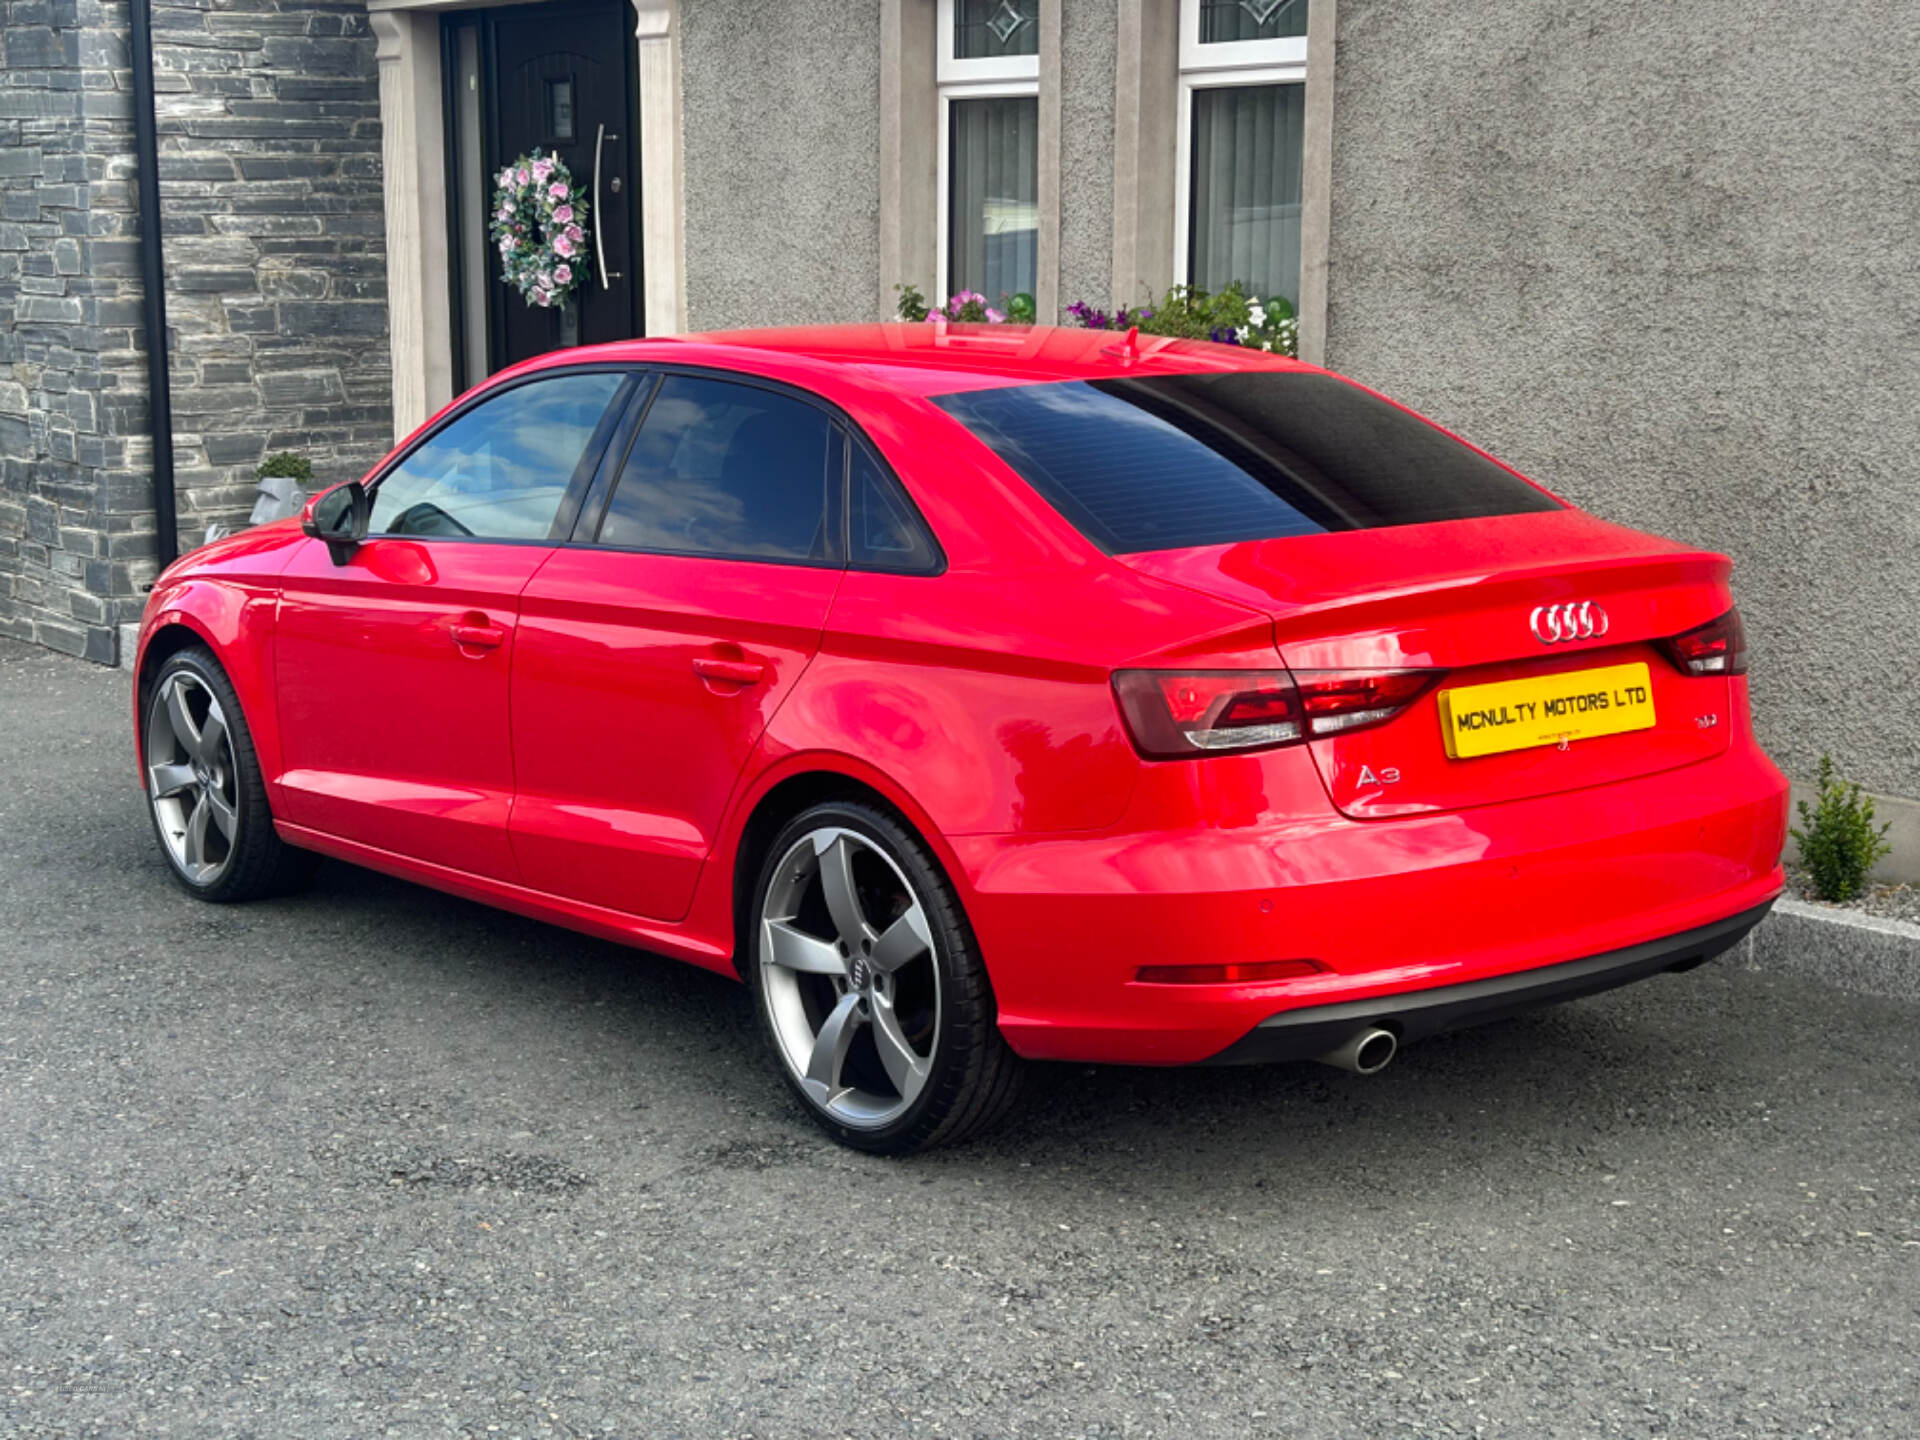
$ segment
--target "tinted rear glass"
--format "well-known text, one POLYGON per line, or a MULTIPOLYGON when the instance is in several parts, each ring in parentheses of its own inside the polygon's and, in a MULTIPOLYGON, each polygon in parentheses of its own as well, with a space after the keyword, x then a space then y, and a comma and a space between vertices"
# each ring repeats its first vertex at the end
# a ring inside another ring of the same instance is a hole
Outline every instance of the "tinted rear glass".
POLYGON ((1114 554, 1559 509, 1560 503, 1419 418, 1335 377, 1307 373, 1245 372, 1014 386, 934 397, 1090 539, 1114 554))

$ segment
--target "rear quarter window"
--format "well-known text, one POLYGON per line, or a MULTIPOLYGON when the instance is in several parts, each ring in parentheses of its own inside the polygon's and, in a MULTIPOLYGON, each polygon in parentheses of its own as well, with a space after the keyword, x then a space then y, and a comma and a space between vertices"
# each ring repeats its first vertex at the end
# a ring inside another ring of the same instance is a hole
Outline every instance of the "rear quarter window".
POLYGON ((1092 541, 1110 553, 1127 553, 1561 509, 1563 504, 1429 423, 1337 377, 1311 373, 1244 372, 1012 386, 933 397, 1092 541))

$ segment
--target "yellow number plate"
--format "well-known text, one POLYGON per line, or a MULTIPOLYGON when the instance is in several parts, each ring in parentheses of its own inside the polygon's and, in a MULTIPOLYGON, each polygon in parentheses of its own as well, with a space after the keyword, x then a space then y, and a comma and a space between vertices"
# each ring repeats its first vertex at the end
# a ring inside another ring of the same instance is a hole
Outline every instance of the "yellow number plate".
POLYGON ((1647 664, 1637 663, 1451 689, 1439 693, 1438 700, 1446 751, 1452 759, 1468 758, 1650 728, 1656 724, 1647 664))

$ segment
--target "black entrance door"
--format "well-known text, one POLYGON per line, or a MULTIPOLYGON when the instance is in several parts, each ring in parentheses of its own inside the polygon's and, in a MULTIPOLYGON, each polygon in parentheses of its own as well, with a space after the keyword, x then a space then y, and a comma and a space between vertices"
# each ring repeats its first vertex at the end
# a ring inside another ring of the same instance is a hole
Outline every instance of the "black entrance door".
POLYGON ((482 11, 490 95, 490 175, 534 149, 557 154, 572 173, 575 188, 591 202, 585 280, 567 307, 534 307, 499 280, 497 252, 490 247, 490 369, 565 346, 632 338, 642 333, 638 244, 637 117, 634 46, 628 0, 573 0, 482 11))

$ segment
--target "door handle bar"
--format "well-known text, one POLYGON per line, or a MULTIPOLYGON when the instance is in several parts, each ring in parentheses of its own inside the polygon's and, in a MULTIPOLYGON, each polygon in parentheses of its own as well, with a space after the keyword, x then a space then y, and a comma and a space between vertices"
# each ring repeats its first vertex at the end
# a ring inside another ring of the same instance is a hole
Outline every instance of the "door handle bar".
POLYGON ((609 289, 609 278, 621 278, 620 272, 613 272, 610 276, 605 263, 603 232, 603 218, 601 208, 601 188, 602 150, 606 137, 604 122, 597 126, 593 168, 593 192, 591 221, 598 269, 603 292, 609 289))
POLYGON ((704 680, 746 686, 758 681, 765 675, 765 666, 758 662, 727 660, 700 656, 692 661, 693 671, 704 680))
POLYGON ((496 648, 504 642, 506 635, 504 628, 488 625, 456 624, 451 627, 451 637, 457 645, 469 648, 496 648))

